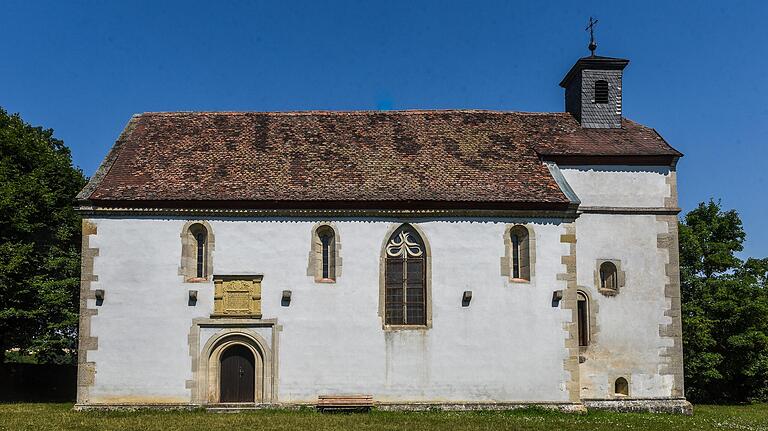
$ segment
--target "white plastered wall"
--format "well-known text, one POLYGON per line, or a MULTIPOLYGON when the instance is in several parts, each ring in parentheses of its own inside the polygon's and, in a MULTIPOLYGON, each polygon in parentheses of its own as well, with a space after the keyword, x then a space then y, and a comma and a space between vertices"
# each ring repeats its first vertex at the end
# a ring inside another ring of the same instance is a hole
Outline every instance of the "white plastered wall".
POLYGON ((666 182, 667 177, 670 173, 670 168, 666 166, 625 166, 603 165, 582 165, 578 166, 560 166, 560 170, 568 183, 578 196, 583 207, 617 207, 640 208, 655 208, 664 207, 664 198, 669 196, 669 186, 666 182))
MULTIPOLYGON (((565 286, 555 275, 565 271, 560 257, 569 253, 568 245, 559 242, 564 229, 558 220, 526 220, 454 219, 413 221, 423 230, 432 250, 432 329, 389 332, 383 330, 379 310, 379 257, 385 234, 394 221, 378 219, 334 220, 342 242, 343 272, 335 284, 316 283, 306 272, 311 230, 317 219, 208 219, 215 236, 213 271, 216 275, 262 273, 262 309, 264 319, 277 318, 279 339, 277 396, 279 402, 314 402, 319 394, 370 393, 379 401, 495 401, 568 402, 566 383, 570 377, 562 365, 567 356, 563 323, 570 320, 570 311, 551 306, 552 292, 565 286), (500 259, 504 254, 503 234, 509 223, 532 222, 536 240, 535 277, 529 284, 511 283, 501 274, 500 259), (461 298, 464 290, 474 291, 470 307, 462 307, 461 298), (292 290, 290 306, 281 306, 281 291, 292 290)), ((90 245, 100 250, 93 267, 98 279, 91 289, 105 289, 105 300, 99 307, 91 300, 87 306, 99 309, 91 321, 92 335, 98 338, 98 349, 89 352, 88 359, 95 362, 96 376, 89 393, 91 403, 189 403, 191 391, 184 383, 193 378, 188 339, 193 318, 208 318, 212 311, 213 283, 184 283, 178 272, 181 248, 180 232, 187 218, 92 218, 98 229, 90 245), (199 290, 195 306, 187 305, 189 289, 199 290)))
POLYGON ((671 301, 665 297, 667 250, 658 246, 657 234, 667 233, 667 224, 659 222, 653 213, 642 214, 642 209, 657 209, 665 206, 665 200, 672 192, 667 181, 670 171, 670 167, 628 166, 560 166, 562 173, 581 201, 581 207, 628 208, 639 210, 636 214, 585 213, 576 220, 578 284, 591 298, 597 324, 589 346, 582 354, 584 361, 580 366, 581 398, 614 398, 614 383, 616 378, 625 377, 630 385, 630 397, 635 398, 657 398, 670 397, 675 376, 662 374, 663 362, 661 355, 674 341, 660 336, 659 325, 671 323, 671 318, 663 316, 671 301), (616 296, 606 296, 598 292, 595 277, 597 262, 602 259, 619 260, 621 270, 625 275, 625 283, 616 296))
POLYGON ((657 233, 666 232, 666 225, 656 221, 655 215, 618 215, 582 214, 577 221, 577 246, 578 284, 597 304, 596 320, 597 328, 589 346, 583 354, 586 360, 580 366, 582 398, 612 398, 615 378, 624 377, 630 382, 630 396, 638 398, 670 397, 674 376, 660 374, 662 363, 660 355, 664 348, 672 345, 672 340, 659 336, 659 325, 670 321, 663 313, 670 306, 664 292, 667 277, 665 273, 666 251, 657 247, 657 233), (605 296, 598 292, 594 275, 598 259, 613 259, 621 261, 621 269, 625 274, 625 282, 616 296, 605 296))

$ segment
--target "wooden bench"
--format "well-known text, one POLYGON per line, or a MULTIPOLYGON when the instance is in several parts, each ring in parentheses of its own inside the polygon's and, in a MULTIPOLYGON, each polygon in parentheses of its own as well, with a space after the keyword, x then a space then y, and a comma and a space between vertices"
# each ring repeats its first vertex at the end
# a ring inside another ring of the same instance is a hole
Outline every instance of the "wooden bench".
POLYGON ((372 395, 319 395, 316 406, 317 410, 322 412, 327 411, 369 411, 374 405, 372 395))

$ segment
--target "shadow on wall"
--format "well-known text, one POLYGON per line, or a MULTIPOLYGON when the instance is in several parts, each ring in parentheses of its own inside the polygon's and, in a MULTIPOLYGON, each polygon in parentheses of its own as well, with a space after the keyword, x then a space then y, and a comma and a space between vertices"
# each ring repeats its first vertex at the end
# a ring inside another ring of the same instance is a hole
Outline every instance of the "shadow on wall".
POLYGON ((0 365, 0 402, 74 402, 76 398, 77 367, 73 365, 38 364, 6 363, 0 365))

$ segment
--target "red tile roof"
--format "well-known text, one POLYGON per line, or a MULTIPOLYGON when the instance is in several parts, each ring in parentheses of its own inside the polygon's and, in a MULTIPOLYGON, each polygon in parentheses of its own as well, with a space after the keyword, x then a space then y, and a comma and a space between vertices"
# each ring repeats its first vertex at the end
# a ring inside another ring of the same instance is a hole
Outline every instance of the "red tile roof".
POLYGON ((570 203, 539 156, 604 154, 619 155, 679 155, 652 130, 628 121, 625 129, 582 129, 569 113, 532 113, 467 111, 382 111, 265 113, 245 112, 203 112, 147 113, 134 116, 94 177, 78 198, 101 204, 112 202, 183 202, 210 205, 225 202, 274 205, 291 202, 320 207, 329 202, 382 204, 397 202, 451 203, 471 207, 471 203, 495 203, 508 207, 532 204, 562 206, 570 203))
POLYGON ((552 139, 539 142, 534 145, 536 152, 543 156, 572 156, 576 155, 593 157, 598 156, 660 156, 681 157, 683 154, 673 148, 654 130, 627 119, 622 119, 622 128, 581 128, 575 119, 571 118, 573 123, 564 134, 552 135, 552 139))

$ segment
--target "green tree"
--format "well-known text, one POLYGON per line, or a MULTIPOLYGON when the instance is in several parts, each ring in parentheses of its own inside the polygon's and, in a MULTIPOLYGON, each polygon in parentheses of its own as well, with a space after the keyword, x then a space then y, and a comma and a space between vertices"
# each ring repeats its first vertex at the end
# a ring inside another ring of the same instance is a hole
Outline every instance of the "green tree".
POLYGON ((741 221, 736 211, 722 211, 720 204, 710 200, 687 214, 680 226, 680 249, 682 310, 686 387, 687 396, 694 401, 725 402, 739 402, 768 399, 768 287, 766 283, 768 268, 768 259, 752 259, 742 262, 734 253, 743 250, 745 235, 741 221))
POLYGON ((86 181, 81 171, 73 167, 70 152, 63 142, 53 137, 53 131, 31 126, 23 121, 18 114, 10 115, 0 107, 0 363, 5 360, 4 351, 9 348, 18 348, 33 355, 40 362, 72 362, 76 351, 79 284, 79 266, 80 220, 74 209, 74 198, 86 181))

